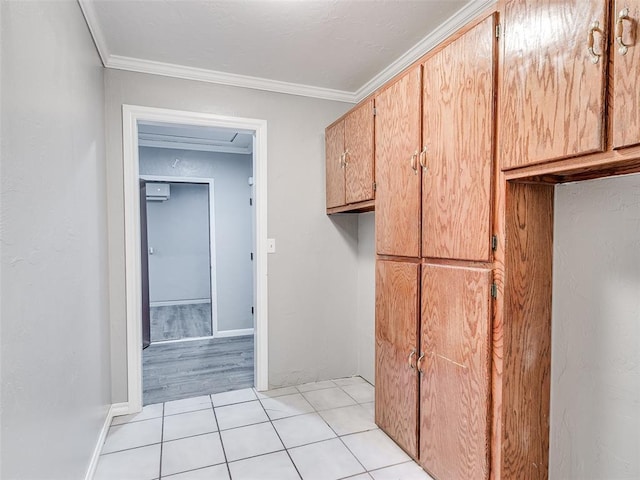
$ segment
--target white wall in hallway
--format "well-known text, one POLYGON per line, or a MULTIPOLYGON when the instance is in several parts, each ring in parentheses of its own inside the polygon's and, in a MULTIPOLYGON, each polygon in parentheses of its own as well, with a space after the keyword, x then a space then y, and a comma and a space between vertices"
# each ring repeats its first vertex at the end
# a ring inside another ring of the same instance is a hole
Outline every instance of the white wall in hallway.
POLYGON ((214 189, 216 265, 217 313, 219 330, 231 330, 253 328, 253 317, 251 313, 253 302, 253 267, 250 257, 252 249, 252 229, 251 207, 248 201, 252 191, 247 179, 252 175, 252 155, 206 152, 145 147, 140 147, 140 175, 214 178, 214 189))
POLYGON ((324 156, 324 128, 350 108, 351 104, 116 70, 106 70, 106 83, 109 232, 113 401, 124 401, 127 397, 126 338, 124 268, 124 230, 122 150, 122 105, 126 104, 210 113, 267 120, 268 152, 268 236, 277 240, 277 252, 268 256, 269 324, 269 382, 275 386, 351 375, 357 373, 356 330, 357 300, 357 217, 330 219, 325 215, 324 156))
POLYGON ((111 402, 110 373, 107 218, 103 68, 77 2, 0 2, 0 6, 1 84, 1 115, 0 216, 2 224, 1 259, 1 389, 0 436, 2 440, 0 477, 4 479, 83 479, 111 402))
POLYGON ((640 174, 557 186, 555 200, 554 260, 552 334, 550 466, 549 478, 573 480, 592 479, 611 479, 628 480, 640 478, 640 292, 640 174))
POLYGON ((170 197, 166 201, 146 201, 147 217, 149 276, 149 291, 151 303, 162 302, 197 300, 211 300, 210 261, 209 198, 209 184, 171 183, 170 188, 170 197))

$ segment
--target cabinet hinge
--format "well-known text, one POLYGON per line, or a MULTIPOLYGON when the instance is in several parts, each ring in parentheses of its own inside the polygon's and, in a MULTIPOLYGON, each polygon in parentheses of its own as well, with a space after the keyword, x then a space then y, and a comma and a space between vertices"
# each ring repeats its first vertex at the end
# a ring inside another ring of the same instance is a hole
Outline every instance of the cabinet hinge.
POLYGON ((377 188, 377 184, 378 183, 374 182, 372 184, 373 191, 375 192, 377 188))
POLYGON ((500 38, 501 32, 501 24, 497 24, 495 28, 495 32, 496 38, 500 38))
POLYGON ((491 295, 493 298, 497 298, 498 292, 498 288, 496 283, 493 283, 491 286, 491 295))
POLYGON ((498 240, 497 235, 493 235, 491 239, 491 247, 493 251, 496 251, 498 246, 498 240))
POLYGON ((377 111, 376 107, 373 107, 373 115, 375 116, 377 115, 377 111))

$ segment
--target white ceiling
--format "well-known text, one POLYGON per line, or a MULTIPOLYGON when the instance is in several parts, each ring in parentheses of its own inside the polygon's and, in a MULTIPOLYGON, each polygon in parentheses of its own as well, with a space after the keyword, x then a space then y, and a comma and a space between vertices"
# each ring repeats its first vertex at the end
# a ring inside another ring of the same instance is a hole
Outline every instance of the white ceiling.
POLYGON ((207 1, 175 0, 140 1, 124 0, 79 0, 105 66, 257 88, 354 102, 365 96, 420 56, 495 0, 212 0, 207 1))

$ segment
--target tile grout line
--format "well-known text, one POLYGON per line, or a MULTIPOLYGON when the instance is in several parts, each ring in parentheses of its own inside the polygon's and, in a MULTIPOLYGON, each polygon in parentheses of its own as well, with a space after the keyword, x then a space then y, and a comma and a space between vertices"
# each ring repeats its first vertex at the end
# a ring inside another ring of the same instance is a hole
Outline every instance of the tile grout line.
MULTIPOLYGON (((163 405, 163 415, 156 417, 147 419, 130 421, 119 425, 113 425, 109 428, 116 427, 121 427, 130 424, 143 422, 161 419, 162 431, 160 442, 154 442, 122 449, 111 452, 101 453, 101 455, 110 455, 112 454, 167 442, 171 442, 188 438, 206 435, 213 433, 233 430, 233 429, 246 427, 285 419, 298 417, 314 413, 318 414, 326 424, 327 423, 320 413, 328 411, 359 406, 365 404, 374 402, 366 402, 323 409, 318 409, 311 404, 302 393, 299 393, 309 404, 313 408, 313 412, 306 412, 293 414, 271 420, 267 412, 267 420, 221 429, 217 420, 216 408, 221 408, 229 406, 258 401, 265 412, 267 411, 261 401, 279 397, 270 397, 263 399, 258 398, 229 404, 222 405, 218 407, 212 405, 201 409, 169 414, 164 414, 164 402, 163 405), (174 417, 178 415, 188 414, 205 411, 210 408, 213 409, 216 420, 216 430, 189 435, 182 437, 165 440, 163 430, 165 417, 174 417)), ((380 429, 376 427, 340 435, 329 426, 336 435, 336 437, 344 436, 380 429)), ((298 445, 292 448, 314 444, 324 440, 298 445)), ((326 390, 325 388, 312 391, 326 390)), ((211 397, 209 402, 212 403, 211 397)))
POLYGON ((163 415, 162 413, 161 432, 160 452, 159 473, 158 479, 160 480, 162 477, 162 460, 164 441, 164 411, 165 405, 163 401, 162 407, 163 415))
POLYGON ((211 395, 209 395, 212 411, 213 409, 214 419, 216 423, 217 431, 225 463, 230 480, 231 476, 230 468, 224 444, 222 437, 222 432, 219 424, 217 418, 216 410, 213 404, 213 400, 211 395))
MULTIPOLYGON (((262 400, 276 399, 285 395, 274 397, 256 398, 247 400, 243 400, 214 407, 213 402, 213 394, 207 395, 210 405, 209 407, 166 415, 166 402, 162 402, 162 416, 154 418, 161 420, 159 479, 162 478, 162 464, 164 443, 199 436, 207 435, 215 432, 205 432, 169 440, 165 439, 164 433, 165 417, 193 413, 211 408, 214 414, 214 419, 222 450, 225 466, 230 477, 230 463, 243 461, 249 459, 285 451, 299 477, 303 478, 290 453, 291 449, 297 448, 333 440, 332 438, 305 443, 288 448, 284 443, 275 425, 276 421, 313 414, 319 417, 322 421, 342 444, 364 470, 362 473, 340 478, 344 480, 363 474, 371 476, 371 473, 407 463, 417 463, 410 456, 407 460, 368 470, 360 460, 344 441, 343 437, 379 430, 377 426, 373 428, 339 435, 336 431, 321 414, 327 411, 356 406, 363 408, 363 405, 376 402, 360 402, 344 390, 342 386, 335 384, 334 387, 327 387, 322 389, 310 390, 309 392, 324 390, 332 388, 338 388, 356 403, 352 405, 347 405, 321 409, 316 408, 304 395, 305 392, 297 392, 311 407, 312 411, 304 412, 273 419, 268 414, 262 400), (283 449, 242 458, 229 462, 221 434, 222 432, 264 423, 270 423, 283 447, 283 449), (223 430, 219 428, 216 409, 234 405, 241 405, 257 400, 267 417, 265 421, 242 425, 223 430)), ((101 455, 106 455, 141 448, 152 445, 157 445, 156 442, 107 453, 101 455)), ((110 428, 155 419, 150 418, 143 420, 135 420, 119 425, 112 425, 110 428)), ((176 473, 182 473, 207 468, 222 464, 218 463, 176 473)), ((257 393, 253 388, 252 393, 257 393)))
MULTIPOLYGON (((260 404, 268 418, 271 425, 282 445, 289 459, 300 479, 303 478, 289 451, 288 447, 286 446, 274 424, 273 421, 265 409, 264 405, 260 401, 260 404)), ((276 452, 271 452, 274 453, 276 452)))
MULTIPOLYGON (((363 465, 359 458, 351 451, 342 439, 343 438, 339 435, 337 433, 322 416, 316 409, 316 412, 318 415, 327 425, 336 436, 336 437, 353 457, 364 470, 364 473, 368 473, 368 472, 367 468, 363 465)), ((362 473, 362 472, 358 474, 355 475, 358 475, 362 473)), ((347 477, 341 477, 344 478, 349 478, 347 477)), ((357 432, 360 433, 362 432, 357 432)))

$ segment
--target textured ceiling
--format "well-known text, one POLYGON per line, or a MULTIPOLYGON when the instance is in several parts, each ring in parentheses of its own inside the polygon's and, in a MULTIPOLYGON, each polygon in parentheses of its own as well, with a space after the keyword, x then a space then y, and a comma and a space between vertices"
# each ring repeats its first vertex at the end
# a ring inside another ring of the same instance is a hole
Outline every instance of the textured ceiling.
POLYGON ((93 31, 99 30, 102 42, 110 55, 145 60, 350 92, 356 91, 473 0, 300 0, 296 1, 264 0, 189 1, 183 0, 129 1, 115 0, 81 0, 84 5, 89 3, 92 11, 93 31))

